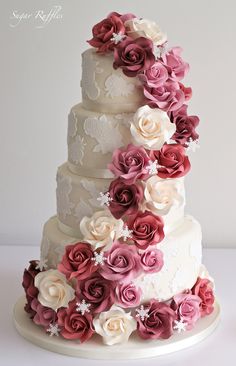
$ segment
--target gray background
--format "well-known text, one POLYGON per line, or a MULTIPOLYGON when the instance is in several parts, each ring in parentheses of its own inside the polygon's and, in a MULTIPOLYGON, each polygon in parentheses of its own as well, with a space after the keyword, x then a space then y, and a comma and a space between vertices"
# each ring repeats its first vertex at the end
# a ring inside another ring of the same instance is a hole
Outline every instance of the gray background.
POLYGON ((181 45, 184 50, 183 56, 190 64, 191 70, 184 83, 193 87, 193 97, 190 103, 190 113, 200 115, 201 123, 199 130, 201 148, 191 155, 192 170, 186 179, 187 201, 186 212, 193 214, 202 224, 205 246, 218 246, 223 247, 236 246, 235 199, 235 137, 236 131, 235 108, 236 103, 235 48, 235 24, 236 2, 228 0, 221 1, 185 0, 172 1, 146 0, 129 1, 125 0, 82 1, 0 1, 0 43, 1 47, 0 68, 0 101, 1 105, 0 162, 1 169, 0 182, 0 244, 13 244, 40 245, 42 225, 56 210, 55 190, 56 186, 55 181, 56 168, 67 159, 66 141, 67 125, 67 115, 71 106, 80 100, 81 53, 87 46, 85 41, 91 37, 91 29, 94 24, 104 18, 110 11, 131 12, 143 17, 155 20, 168 35, 170 45, 181 45), (12 11, 34 13, 41 9, 48 13, 53 5, 61 5, 63 18, 59 20, 53 20, 43 28, 36 28, 39 22, 32 18, 21 22, 17 27, 10 27, 12 11))

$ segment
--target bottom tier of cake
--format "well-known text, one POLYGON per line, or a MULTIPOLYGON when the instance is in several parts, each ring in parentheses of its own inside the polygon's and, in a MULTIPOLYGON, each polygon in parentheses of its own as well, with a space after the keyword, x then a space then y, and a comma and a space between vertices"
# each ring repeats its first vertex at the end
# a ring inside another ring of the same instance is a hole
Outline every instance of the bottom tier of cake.
POLYGON ((27 340, 38 346, 53 352, 70 356, 94 359, 135 359, 146 358, 164 355, 190 347, 202 341, 214 331, 218 324, 220 319, 220 307, 216 300, 214 306, 214 311, 209 315, 198 320, 193 330, 179 332, 177 329, 174 334, 168 339, 144 340, 138 337, 136 333, 132 334, 127 343, 113 345, 112 347, 108 347, 103 344, 100 335, 95 335, 87 342, 81 344, 77 339, 69 341, 59 336, 51 336, 41 327, 35 324, 24 310, 25 298, 23 295, 14 306, 14 322, 17 330, 27 340))
MULTIPOLYGON (((202 245, 201 243, 202 237, 200 224, 191 216, 185 216, 181 224, 164 239, 157 247, 162 251, 164 259, 164 264, 160 272, 147 274, 143 274, 134 280, 134 284, 141 288, 142 292, 142 301, 147 301, 153 298, 165 301, 177 294, 187 289, 191 289, 201 272, 202 254, 202 245)), ((41 261, 47 263, 47 268, 56 268, 63 255, 66 245, 78 242, 79 238, 69 236, 68 233, 62 232, 63 228, 56 217, 52 217, 46 223, 44 227, 41 248, 41 261)))

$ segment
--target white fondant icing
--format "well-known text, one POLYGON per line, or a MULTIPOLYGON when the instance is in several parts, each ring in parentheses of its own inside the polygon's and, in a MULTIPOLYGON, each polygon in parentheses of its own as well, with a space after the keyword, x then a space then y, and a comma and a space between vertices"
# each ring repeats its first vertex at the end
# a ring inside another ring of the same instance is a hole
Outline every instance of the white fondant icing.
POLYGON ((102 70, 98 68, 99 69, 97 69, 98 63, 98 61, 93 57, 94 53, 91 52, 86 58, 82 56, 82 64, 83 76, 81 82, 81 86, 83 89, 88 98, 92 100, 96 100, 99 97, 100 93, 100 89, 96 81, 95 75, 96 71, 96 69, 100 74, 102 70))

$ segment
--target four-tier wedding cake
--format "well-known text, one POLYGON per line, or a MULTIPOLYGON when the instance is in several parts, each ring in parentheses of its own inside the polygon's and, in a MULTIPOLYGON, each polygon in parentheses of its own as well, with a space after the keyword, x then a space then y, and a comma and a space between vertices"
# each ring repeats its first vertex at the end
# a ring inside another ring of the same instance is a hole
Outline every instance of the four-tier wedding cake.
POLYGON ((188 102, 191 98, 192 90, 181 82, 189 69, 189 64, 182 59, 180 47, 168 47, 166 36, 155 22, 128 14, 123 15, 113 12, 92 28, 92 39, 88 41, 91 47, 82 54, 82 102, 71 109, 68 119, 68 161, 57 169, 57 215, 49 219, 44 226, 40 261, 33 260, 24 272, 23 281, 26 297, 25 310, 34 323, 41 327, 46 333, 82 343, 87 342, 95 335, 107 346, 127 342, 130 337, 139 337, 142 341, 167 339, 175 333, 192 330, 199 319, 213 312, 214 306, 213 281, 202 264, 201 225, 192 217, 184 213, 185 200, 184 177, 190 170, 189 151, 198 148, 198 135, 196 128, 199 122, 198 116, 188 115, 188 102))

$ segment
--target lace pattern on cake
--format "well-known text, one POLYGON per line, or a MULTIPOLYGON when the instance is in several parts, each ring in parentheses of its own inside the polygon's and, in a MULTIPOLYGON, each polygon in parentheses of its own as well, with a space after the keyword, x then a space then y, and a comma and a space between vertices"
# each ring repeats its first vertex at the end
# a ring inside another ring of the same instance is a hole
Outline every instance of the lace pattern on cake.
POLYGON ((182 290, 183 286, 183 285, 186 281, 186 278, 188 278, 189 272, 188 273, 188 268, 186 269, 185 267, 181 266, 180 266, 175 273, 175 274, 169 284, 170 288, 173 293, 177 293, 182 290))
POLYGON ((105 154, 109 152, 113 152, 115 149, 120 147, 124 145, 121 133, 120 134, 118 123, 114 123, 111 119, 108 120, 106 114, 99 117, 90 117, 84 120, 84 130, 86 134, 93 138, 97 141, 97 145, 93 148, 93 152, 101 152, 105 154))
POLYGON ((82 67, 83 73, 81 83, 83 90, 87 96, 90 100, 95 100, 99 97, 100 93, 100 89, 96 81, 96 73, 101 73, 104 71, 99 67, 99 63, 93 58, 93 54, 92 53, 85 59, 83 56, 82 61, 82 67))
POLYGON ((48 238, 44 235, 43 235, 41 243, 40 252, 40 259, 41 261, 45 261, 47 259, 50 247, 50 242, 48 238))
POLYGON ((111 98, 124 96, 128 96, 133 93, 135 88, 134 84, 130 83, 121 76, 115 75, 116 74, 112 74, 106 79, 105 84, 106 97, 111 97, 111 98))
POLYGON ((118 123, 123 125, 129 129, 130 129, 130 124, 133 118, 134 114, 135 113, 119 113, 121 114, 117 114, 116 113, 115 118, 120 122, 118 123))
POLYGON ((68 117, 68 137, 70 137, 72 138, 76 135, 77 129, 78 118, 77 117, 76 113, 77 112, 71 111, 68 117))
MULTIPOLYGON (((99 208, 101 208, 100 202, 98 199, 100 195, 100 190, 97 189, 96 185, 93 181, 89 181, 89 180, 84 179, 80 181, 83 187, 89 194, 91 198, 88 201, 92 207, 99 208)), ((109 187, 104 187, 104 191, 106 191, 108 188, 109 187)))
POLYGON ((91 216, 93 213, 93 211, 91 207, 82 199, 81 200, 76 206, 74 211, 74 215, 76 218, 76 222, 79 224, 83 217, 87 216, 91 216))
POLYGON ((77 135, 74 142, 70 144, 68 150, 69 158, 73 163, 78 164, 78 163, 82 165, 83 165, 84 150, 86 145, 85 141, 84 143, 84 138, 78 135, 77 135))
POLYGON ((72 189, 71 179, 68 175, 67 177, 63 176, 61 176, 58 172, 57 177, 57 187, 56 191, 57 199, 57 207, 59 215, 60 215, 65 219, 67 215, 71 215, 74 204, 70 201, 69 194, 71 193, 72 189))
POLYGON ((200 247, 194 242, 192 242, 189 247, 189 252, 190 256, 194 258, 195 260, 195 262, 196 266, 200 266, 201 264, 201 258, 202 254, 201 251, 201 247, 200 247))

